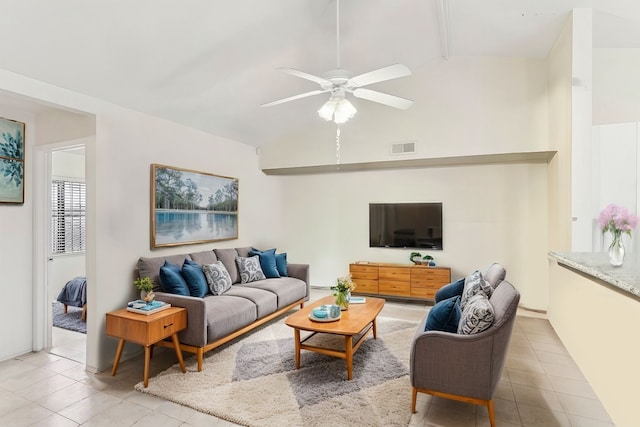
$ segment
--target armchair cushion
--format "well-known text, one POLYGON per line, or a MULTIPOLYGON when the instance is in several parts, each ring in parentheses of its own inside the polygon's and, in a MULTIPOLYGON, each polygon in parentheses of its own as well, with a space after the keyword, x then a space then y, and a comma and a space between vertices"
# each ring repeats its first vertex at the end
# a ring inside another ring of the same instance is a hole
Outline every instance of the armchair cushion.
POLYGON ((457 295, 441 301, 435 304, 428 314, 425 327, 425 331, 434 330, 456 333, 461 316, 460 303, 460 296, 457 295))
POLYGON ((435 303, 448 299, 455 296, 461 296, 464 289, 465 279, 466 278, 462 278, 454 282, 448 284, 440 288, 435 294, 435 303))
POLYGON ((465 279, 464 289, 462 293, 460 305, 463 312, 469 299, 477 294, 481 293, 487 298, 491 297, 493 290, 492 286, 484 279, 482 273, 477 270, 465 279))
POLYGON ((495 316, 494 309, 488 298, 482 293, 480 293, 470 298, 463 310, 457 330, 458 334, 464 334, 469 335, 479 333, 489 328, 493 323, 495 316))

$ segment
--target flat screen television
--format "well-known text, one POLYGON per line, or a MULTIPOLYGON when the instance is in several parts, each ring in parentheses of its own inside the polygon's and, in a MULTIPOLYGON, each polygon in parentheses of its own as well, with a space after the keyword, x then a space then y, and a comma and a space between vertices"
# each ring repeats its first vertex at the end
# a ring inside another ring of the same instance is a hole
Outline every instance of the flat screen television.
POLYGON ((369 212, 370 247, 426 249, 433 250, 443 250, 442 202, 431 202, 429 203, 369 203, 369 212))

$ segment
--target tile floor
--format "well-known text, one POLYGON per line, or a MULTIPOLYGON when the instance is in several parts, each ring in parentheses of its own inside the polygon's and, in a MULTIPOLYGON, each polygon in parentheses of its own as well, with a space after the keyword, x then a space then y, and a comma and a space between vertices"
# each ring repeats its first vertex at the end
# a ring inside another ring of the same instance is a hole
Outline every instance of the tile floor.
MULTIPOLYGON (((142 379, 142 356, 121 363, 115 378, 107 371, 94 375, 84 370, 84 335, 54 328, 54 348, 49 352, 31 353, 0 363, 0 425, 13 426, 181 426, 232 426, 233 424, 168 401, 135 391, 132 387, 142 379)), ((535 313, 521 311, 517 319, 505 369, 495 397, 496 419, 500 427, 523 426, 558 426, 585 427, 614 426, 607 413, 545 318, 535 313)), ((445 426, 489 426, 486 408, 419 394, 417 412, 411 419, 410 427, 445 426)), ((382 315, 410 320, 420 320, 426 311, 426 305, 388 301, 382 315)), ((155 350, 151 366, 151 377, 175 363, 175 355, 171 349, 161 348, 155 350)), ((314 300, 328 294, 327 290, 313 289, 310 297, 314 300)))

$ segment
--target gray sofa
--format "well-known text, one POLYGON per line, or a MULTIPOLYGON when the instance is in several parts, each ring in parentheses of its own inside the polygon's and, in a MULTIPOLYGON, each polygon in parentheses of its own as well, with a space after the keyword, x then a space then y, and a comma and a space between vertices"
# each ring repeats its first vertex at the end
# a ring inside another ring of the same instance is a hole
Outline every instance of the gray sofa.
POLYGON ((198 371, 202 370, 203 357, 204 353, 221 345, 290 310, 298 305, 302 307, 309 297, 309 266, 305 264, 287 264, 288 277, 272 278, 241 284, 235 257, 248 257, 251 247, 217 249, 193 253, 150 258, 140 257, 137 267, 139 277, 149 276, 153 282, 156 299, 187 310, 187 328, 178 334, 181 350, 197 354, 198 371), (202 298, 172 294, 163 292, 159 280, 159 271, 165 261, 182 266, 186 258, 200 264, 213 264, 220 260, 226 268, 234 284, 230 289, 221 295, 208 294, 202 298))

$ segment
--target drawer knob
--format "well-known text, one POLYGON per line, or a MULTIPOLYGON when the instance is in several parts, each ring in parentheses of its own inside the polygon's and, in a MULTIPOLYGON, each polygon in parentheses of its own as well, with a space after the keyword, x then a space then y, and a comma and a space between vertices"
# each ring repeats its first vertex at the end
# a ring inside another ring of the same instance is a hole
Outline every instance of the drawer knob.
POLYGON ((169 323, 171 324, 164 325, 164 327, 165 329, 169 327, 173 326, 173 323, 169 323))

